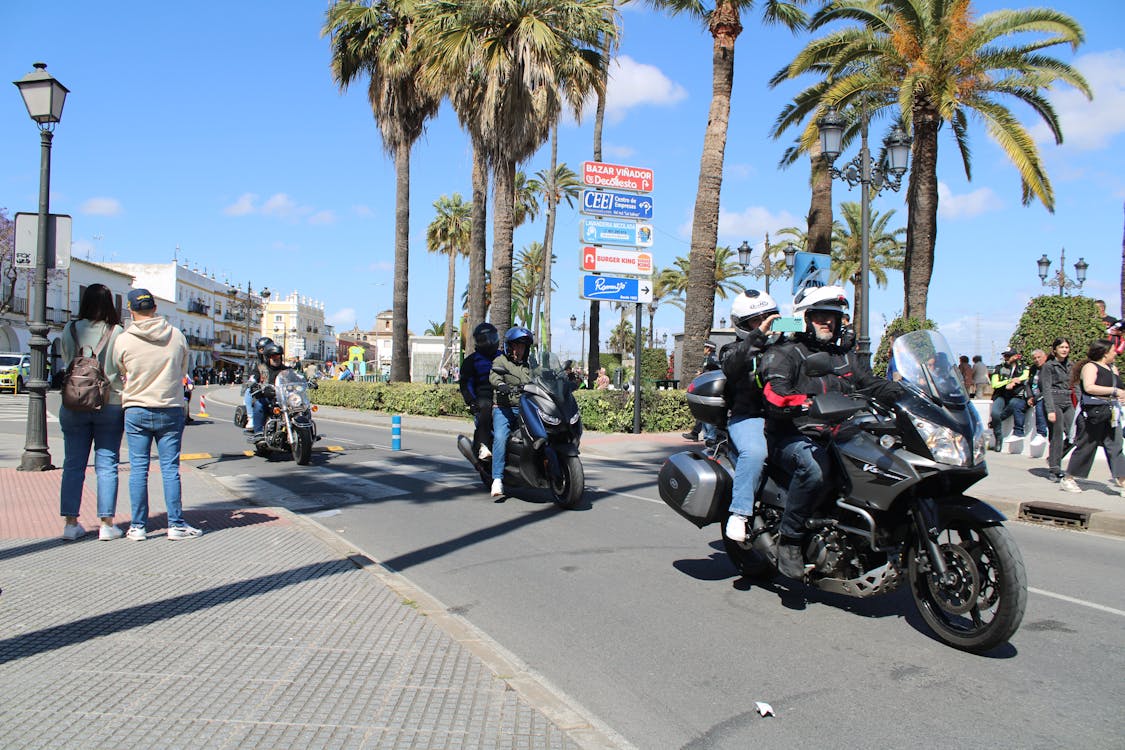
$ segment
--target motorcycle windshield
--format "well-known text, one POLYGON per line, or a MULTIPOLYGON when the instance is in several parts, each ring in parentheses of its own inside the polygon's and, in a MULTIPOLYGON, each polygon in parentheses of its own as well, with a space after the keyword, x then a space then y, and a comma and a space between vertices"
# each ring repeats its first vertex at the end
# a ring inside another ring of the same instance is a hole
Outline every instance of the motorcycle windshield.
POLYGON ((551 352, 543 351, 540 356, 539 360, 532 362, 531 376, 534 383, 549 393, 560 404, 565 403, 573 389, 565 373, 564 362, 551 352))
POLYGON ((278 402, 291 412, 306 410, 310 405, 308 394, 308 386, 305 379, 292 370, 285 370, 278 374, 275 383, 275 387, 278 402))
POLYGON ((967 404, 969 399, 956 365, 956 360, 943 336, 938 332, 930 330, 919 330, 900 335, 894 342, 892 355, 894 366, 904 383, 909 384, 937 402, 947 404, 967 404))

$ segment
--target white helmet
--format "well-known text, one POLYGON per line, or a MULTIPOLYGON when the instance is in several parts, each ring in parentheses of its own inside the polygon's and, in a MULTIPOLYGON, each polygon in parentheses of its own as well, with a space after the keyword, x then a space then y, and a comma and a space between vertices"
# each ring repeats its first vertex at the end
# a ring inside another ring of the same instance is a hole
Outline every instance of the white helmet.
POLYGON ((842 315, 848 310, 849 306, 845 290, 837 285, 827 285, 829 286, 806 287, 800 291, 794 301, 794 316, 804 317, 809 310, 820 310, 838 313, 842 315))
POLYGON ((772 297, 767 293, 752 289, 748 289, 737 295, 732 304, 730 315, 732 324, 739 339, 743 339, 750 331, 749 324, 751 320, 756 317, 779 313, 778 305, 772 297))

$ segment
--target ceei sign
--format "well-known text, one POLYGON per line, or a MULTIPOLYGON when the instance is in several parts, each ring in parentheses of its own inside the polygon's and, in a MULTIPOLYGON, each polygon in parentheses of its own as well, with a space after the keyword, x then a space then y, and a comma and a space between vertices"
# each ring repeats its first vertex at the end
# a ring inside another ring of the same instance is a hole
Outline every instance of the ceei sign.
POLYGON ((632 251, 601 247, 585 246, 582 251, 581 270, 585 272, 626 274, 632 276, 651 276, 654 271, 653 257, 651 253, 640 251, 632 251))

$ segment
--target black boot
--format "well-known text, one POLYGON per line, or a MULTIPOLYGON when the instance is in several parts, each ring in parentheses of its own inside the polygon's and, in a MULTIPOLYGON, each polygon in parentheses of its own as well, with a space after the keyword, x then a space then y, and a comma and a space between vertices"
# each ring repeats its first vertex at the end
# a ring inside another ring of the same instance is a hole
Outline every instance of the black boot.
POLYGON ((783 540, 778 544, 778 558, 777 563, 779 572, 786 577, 797 580, 803 580, 805 573, 805 563, 803 554, 799 541, 783 540))

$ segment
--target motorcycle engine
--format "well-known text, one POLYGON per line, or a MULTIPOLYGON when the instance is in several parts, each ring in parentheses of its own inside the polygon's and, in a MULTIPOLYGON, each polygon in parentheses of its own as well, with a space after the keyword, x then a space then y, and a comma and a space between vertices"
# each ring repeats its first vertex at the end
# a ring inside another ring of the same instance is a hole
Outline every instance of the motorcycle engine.
POLYGON ((281 420, 276 418, 271 418, 267 420, 263 432, 265 440, 271 445, 280 446, 283 442, 283 438, 287 437, 285 426, 281 420))
POLYGON ((813 535, 810 540, 806 552, 806 560, 815 565, 816 571, 825 576, 839 578, 851 578, 848 570, 851 566, 849 562, 855 558, 855 551, 847 539, 845 534, 835 529, 825 529, 813 535))

